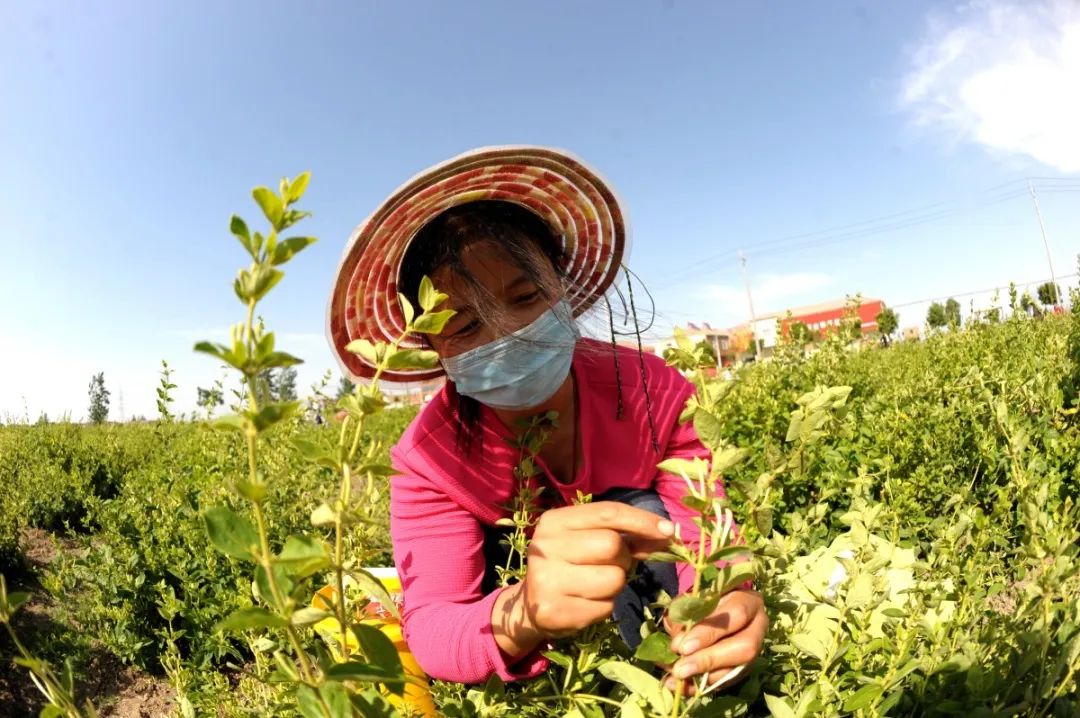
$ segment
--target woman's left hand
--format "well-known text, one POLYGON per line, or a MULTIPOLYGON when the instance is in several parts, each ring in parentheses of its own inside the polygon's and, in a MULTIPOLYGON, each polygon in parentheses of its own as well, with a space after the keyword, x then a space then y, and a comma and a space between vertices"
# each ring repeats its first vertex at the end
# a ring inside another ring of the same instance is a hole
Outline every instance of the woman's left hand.
MULTIPOLYGON (((711 615, 688 631, 683 626, 664 620, 672 639, 671 648, 682 657, 669 667, 672 674, 664 683, 669 689, 675 690, 678 678, 690 679, 707 673, 709 683, 720 680, 732 669, 751 661, 759 654, 768 625, 768 620, 761 595, 756 590, 740 589, 724 595, 711 615)), ((688 681, 685 686, 685 695, 694 693, 694 684, 688 681)))

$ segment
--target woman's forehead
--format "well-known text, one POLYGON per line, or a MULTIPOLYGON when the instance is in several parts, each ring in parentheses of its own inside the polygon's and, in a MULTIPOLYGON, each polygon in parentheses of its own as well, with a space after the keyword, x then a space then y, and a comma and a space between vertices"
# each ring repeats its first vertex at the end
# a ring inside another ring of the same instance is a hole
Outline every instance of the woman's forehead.
MULTIPOLYGON (((464 247, 458 259, 466 272, 482 286, 497 296, 532 281, 522 267, 512 260, 506 250, 491 242, 476 242, 464 247)), ((448 264, 438 268, 432 273, 432 280, 439 289, 453 296, 453 289, 463 290, 469 286, 468 281, 457 272, 453 266, 448 264)))

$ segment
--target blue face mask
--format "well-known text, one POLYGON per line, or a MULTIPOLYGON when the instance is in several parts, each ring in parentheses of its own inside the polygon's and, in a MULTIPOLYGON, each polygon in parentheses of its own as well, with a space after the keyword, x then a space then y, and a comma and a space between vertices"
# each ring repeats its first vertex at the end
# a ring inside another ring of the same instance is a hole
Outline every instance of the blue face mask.
POLYGON ((453 357, 442 359, 442 365, 447 375, 454 383, 459 394, 470 397, 489 407, 511 410, 522 410, 536 407, 553 396, 569 374, 575 344, 580 336, 569 305, 565 300, 561 300, 528 325, 513 333, 453 357))

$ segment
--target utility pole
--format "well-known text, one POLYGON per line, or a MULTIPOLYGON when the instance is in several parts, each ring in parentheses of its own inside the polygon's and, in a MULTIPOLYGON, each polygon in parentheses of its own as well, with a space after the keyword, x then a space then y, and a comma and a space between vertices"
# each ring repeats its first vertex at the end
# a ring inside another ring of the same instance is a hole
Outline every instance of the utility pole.
POLYGON ((756 336, 755 326, 756 316, 753 304, 750 284, 746 268, 747 259, 745 254, 741 249, 738 253, 740 261, 742 274, 747 294, 748 303, 750 314, 750 339, 754 346, 754 354, 757 355, 758 351, 758 340, 756 336))
POLYGON ((1054 289, 1055 307, 1061 303, 1060 290, 1057 284, 1052 262, 1051 252, 1049 248, 1044 225, 1040 210, 1032 182, 1029 179, 1028 184, 1029 192, 1033 202, 1040 229, 1043 242, 1046 253, 1051 277, 1052 285, 1054 289))
POLYGON ((119 397, 118 395, 119 403, 120 423, 125 423, 123 392, 121 387, 119 390, 119 397))
POLYGON ((752 298, 751 289, 746 268, 747 258, 744 252, 740 250, 738 254, 740 260, 741 268, 747 295, 750 314, 751 328, 756 318, 752 298))

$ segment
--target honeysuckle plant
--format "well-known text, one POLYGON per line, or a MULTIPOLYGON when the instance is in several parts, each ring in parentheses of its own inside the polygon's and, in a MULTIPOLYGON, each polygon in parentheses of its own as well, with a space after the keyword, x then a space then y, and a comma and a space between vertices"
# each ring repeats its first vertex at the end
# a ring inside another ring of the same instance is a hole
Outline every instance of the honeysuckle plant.
POLYGON ((284 276, 281 267, 316 240, 302 235, 284 237, 282 233, 310 214, 294 208, 308 187, 308 172, 291 180, 283 179, 277 193, 266 187, 255 188, 253 196, 269 225, 267 232, 251 231, 244 220, 234 215, 229 227, 250 258, 249 266, 240 270, 232 288, 246 310, 246 319, 232 328, 230 343, 199 342, 195 348, 239 371, 246 387, 246 403, 238 413, 215 420, 216 427, 237 432, 247 446, 248 471, 232 485, 250 509, 250 517, 230 506, 215 506, 202 513, 212 545, 229 556, 254 565, 251 606, 234 611, 218 625, 221 631, 259 631, 263 636, 253 644, 257 651, 271 655, 274 667, 267 680, 291 685, 298 710, 307 718, 394 715, 395 709, 378 689, 401 695, 406 680, 399 655, 391 640, 377 628, 357 621, 357 605, 346 597, 346 578, 392 613, 397 609, 381 583, 361 566, 362 551, 346 554, 349 533, 369 520, 362 510, 390 469, 374 460, 382 445, 373 439, 361 450, 365 420, 388 405, 378 383, 384 371, 432 367, 438 359, 433 351, 400 347, 409 334, 439 333, 453 312, 436 308, 447 299, 425 278, 419 290, 420 313, 402 297, 406 328, 393 342, 354 341, 347 347, 376 367, 373 379, 339 401, 344 414, 335 446, 297 439, 293 444, 307 459, 337 472, 341 480, 336 496, 320 504, 310 516, 315 533, 288 536, 280 547, 270 544, 265 504, 272 478, 259 464, 259 448, 275 428, 297 414, 298 401, 268 401, 258 382, 266 371, 298 365, 302 360, 277 348, 274 334, 255 318, 258 305, 284 276), (331 617, 337 622, 335 653, 311 637, 310 626, 331 617), (334 590, 330 610, 311 605, 312 581, 328 575, 334 590))
POLYGON ((91 702, 87 700, 80 705, 76 698, 72 664, 69 658, 59 675, 49 663, 35 656, 25 647, 12 627, 11 622, 14 615, 30 598, 30 594, 26 592, 8 592, 5 577, 0 573, 0 621, 4 626, 15 647, 18 654, 14 659, 15 663, 28 671, 34 685, 44 697, 47 702, 39 714, 40 718, 97 718, 98 714, 91 702))

